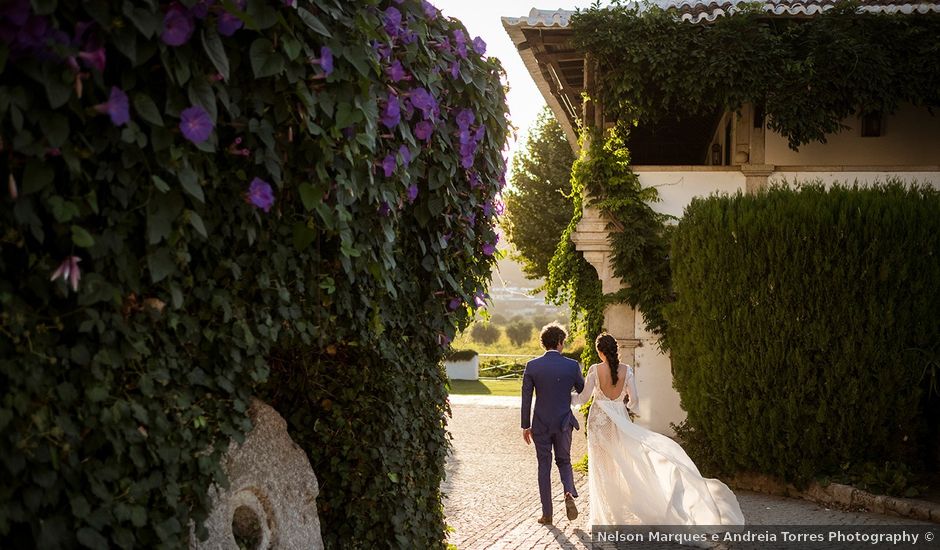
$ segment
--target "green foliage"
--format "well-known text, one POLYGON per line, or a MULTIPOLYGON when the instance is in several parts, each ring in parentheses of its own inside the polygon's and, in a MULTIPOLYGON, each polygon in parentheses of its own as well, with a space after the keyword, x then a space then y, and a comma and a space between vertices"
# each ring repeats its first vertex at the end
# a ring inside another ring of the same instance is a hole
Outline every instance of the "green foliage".
POLYGON ((490 345, 496 343, 500 338, 502 334, 502 330, 498 326, 488 323, 475 323, 471 329, 471 339, 484 345, 490 345))
POLYGON ((416 40, 392 39, 383 25, 387 2, 369 0, 352 4, 318 0, 291 9, 279 1, 248 1, 242 28, 228 38, 216 32, 218 18, 234 4, 217 2, 183 45, 169 46, 160 38, 169 3, 100 1, 60 3, 37 17, 54 29, 38 47, 0 43, 0 175, 9 185, 0 207, 0 535, 12 547, 185 547, 190 522, 205 518, 209 483, 223 481, 220 456, 251 427, 244 413, 252 393, 262 395, 286 417, 293 437, 308 453, 321 481, 320 512, 326 546, 443 547, 444 527, 439 489, 447 446, 445 381, 440 362, 449 340, 470 321, 472 300, 486 289, 493 260, 481 251, 495 241, 494 214, 507 122, 499 62, 470 52, 465 60, 442 44, 463 26, 439 15, 428 20, 418 0, 396 4, 416 40), (390 90, 409 98, 419 86, 436 98, 439 108, 430 140, 418 140, 412 127, 422 115, 403 106, 400 123, 389 128, 380 121, 390 90), (462 166, 456 112, 471 108, 483 138, 468 170, 462 166), (207 140, 193 143, 180 115, 198 104, 213 124, 207 140), (268 213, 244 200, 254 177, 272 183, 274 204, 268 213), (392 83, 374 44, 387 46, 412 79, 392 83), (75 291, 49 275, 73 255, 82 271, 75 291), (112 88, 127 93, 129 121, 100 112, 120 109, 112 88), (103 72, 81 55, 100 45, 104 54, 103 72), (327 75, 324 46, 333 51, 335 69, 327 75), (389 178, 379 165, 390 156, 395 169, 389 178), (82 38, 70 39, 88 22, 82 38))
POLYGON ((502 226, 517 252, 514 258, 520 262, 527 277, 532 278, 546 278, 549 273, 549 264, 560 237, 569 221, 573 200, 570 194, 570 181, 571 169, 575 157, 560 125, 554 118, 550 110, 545 106, 527 138, 524 148, 517 151, 513 158, 513 173, 505 193, 506 211, 503 217, 502 226))
POLYGON ((758 194, 694 199, 674 233, 672 264, 676 301, 666 307, 674 382, 688 416, 684 434, 698 463, 719 471, 759 471, 802 483, 817 474, 839 474, 845 464, 904 462, 916 469, 932 440, 924 436, 924 394, 929 388, 922 358, 913 350, 926 349, 940 339, 940 294, 936 282, 940 276, 940 191, 892 184, 870 189, 808 186, 798 189, 773 189, 758 194))
POLYGON ((514 321, 505 327, 505 331, 508 338, 515 345, 520 346, 531 340, 534 328, 532 323, 524 321, 514 321))
MULTIPOLYGON (((637 176, 629 169, 629 154, 624 145, 623 128, 613 128, 604 135, 594 132, 588 134, 589 143, 574 166, 572 174, 572 192, 575 199, 575 212, 550 264, 550 274, 546 287, 549 298, 558 302, 567 301, 571 306, 574 321, 584 320, 581 327, 589 340, 603 331, 604 309, 611 303, 625 302, 643 311, 647 329, 661 336, 665 336, 666 326, 661 309, 671 298, 667 216, 655 212, 649 204, 659 199, 655 189, 642 187, 637 176), (589 196, 590 205, 599 209, 608 220, 609 238, 613 252, 611 262, 615 273, 627 286, 614 294, 604 295, 596 272, 577 250, 570 238, 582 216, 582 196, 589 196)), ((592 345, 586 346, 582 364, 591 364, 599 360, 592 345)))
MULTIPOLYGON (((590 162, 586 150, 582 148, 582 155, 573 165, 571 182, 573 203, 573 214, 558 243, 549 265, 549 273, 545 287, 547 300, 556 304, 568 303, 571 311, 571 332, 579 331, 589 339, 602 332, 606 302, 597 272, 576 248, 571 238, 583 214, 583 199, 586 182, 583 178, 586 173, 583 167, 590 162)), ((590 364, 599 360, 593 345, 584 346, 584 353, 581 358, 582 364, 590 364)))
POLYGON ((471 360, 479 355, 477 351, 472 349, 452 349, 446 353, 444 357, 446 360, 455 361, 466 361, 471 360))
POLYGON ((607 8, 596 6, 576 13, 571 22, 576 44, 597 59, 600 96, 607 118, 630 124, 649 125, 664 119, 739 109, 745 102, 763 106, 769 128, 787 137, 792 149, 813 141, 826 142, 826 135, 843 130, 842 119, 856 113, 892 113, 903 103, 940 107, 940 92, 935 75, 940 74, 940 14, 875 14, 858 12, 858 3, 844 2, 823 13, 809 17, 769 17, 759 6, 717 18, 713 23, 693 24, 680 21, 671 10, 618 2, 607 8))

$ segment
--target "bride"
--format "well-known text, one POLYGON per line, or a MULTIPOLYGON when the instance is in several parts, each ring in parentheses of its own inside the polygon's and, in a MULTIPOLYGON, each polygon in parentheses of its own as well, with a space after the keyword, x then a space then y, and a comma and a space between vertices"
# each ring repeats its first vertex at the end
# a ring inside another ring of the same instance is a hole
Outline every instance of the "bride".
POLYGON ((582 392, 573 396, 573 403, 582 404, 594 397, 587 424, 590 520, 591 526, 636 524, 655 525, 744 525, 744 518, 736 498, 729 488, 719 480, 703 478, 695 465, 679 445, 667 437, 633 424, 623 399, 629 396, 628 405, 636 404, 637 394, 632 368, 619 363, 616 339, 605 332, 596 338, 596 348, 602 363, 590 366, 582 392))

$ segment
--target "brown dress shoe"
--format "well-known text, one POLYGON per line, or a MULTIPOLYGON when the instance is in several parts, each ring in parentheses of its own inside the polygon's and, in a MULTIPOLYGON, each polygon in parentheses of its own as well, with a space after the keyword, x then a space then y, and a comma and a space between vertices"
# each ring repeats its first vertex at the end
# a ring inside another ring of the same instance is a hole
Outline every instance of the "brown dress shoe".
POLYGON ((539 524, 548 525, 552 525, 552 519, 553 518, 545 516, 541 517, 537 520, 539 524))
POLYGON ((573 498, 570 494, 566 494, 565 499, 565 503, 568 520, 574 520, 578 517, 579 513, 573 498))

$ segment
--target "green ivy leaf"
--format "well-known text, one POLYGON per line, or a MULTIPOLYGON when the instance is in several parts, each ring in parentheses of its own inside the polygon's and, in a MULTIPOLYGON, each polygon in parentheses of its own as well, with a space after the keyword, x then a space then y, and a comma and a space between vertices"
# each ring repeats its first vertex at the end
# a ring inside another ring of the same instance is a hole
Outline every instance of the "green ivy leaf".
POLYGON ((230 73, 229 61, 220 37, 214 26, 208 26, 202 33, 202 40, 204 49, 208 57, 225 81, 229 81, 230 73))
POLYGON ((68 138, 69 132, 69 125, 67 117, 59 113, 43 113, 40 117, 40 126, 51 147, 59 147, 63 146, 68 138))
POLYGON ((278 15, 277 11, 272 8, 267 0, 249 0, 246 9, 248 23, 246 27, 262 30, 269 28, 277 23, 278 15))
POLYGON ((296 222, 293 228, 293 244, 295 249, 299 252, 307 248, 317 237, 317 232, 310 228, 303 222, 296 222))
POLYGON ((208 236, 203 219, 201 217, 197 212, 191 210, 187 211, 189 218, 191 224, 197 232, 205 238, 208 238, 208 236))
POLYGON ((326 26, 315 16, 310 12, 303 8, 298 8, 297 11, 303 22, 312 30, 328 38, 332 38, 332 35, 326 26))
POLYGON ((164 127, 164 122, 158 108, 153 100, 148 95, 141 93, 133 95, 133 101, 134 107, 138 114, 146 121, 160 127, 164 127))
POLYGON ((163 193, 167 193, 170 189, 169 185, 158 175, 152 175, 151 177, 152 181, 157 189, 163 193))
POLYGON ((191 79, 188 89, 188 97, 191 103, 202 106, 207 112, 214 124, 217 119, 217 104, 214 92, 207 78, 201 76, 191 79))
POLYGON ((73 243, 77 246, 85 248, 89 248, 93 246, 95 242, 94 239, 88 231, 77 225, 71 225, 71 234, 73 243))
POLYGON ((66 79, 69 70, 50 64, 43 65, 42 76, 50 106, 54 109, 61 107, 68 101, 72 94, 73 88, 66 79))
POLYGON ((57 222, 62 223, 67 223, 79 215, 78 207, 70 201, 68 201, 57 195, 49 197, 48 204, 57 222))
POLYGON ((320 198, 313 186, 311 184, 304 182, 297 187, 304 207, 307 212, 315 208, 320 202, 320 198))
POLYGON ((176 271, 176 266, 169 248, 161 248, 147 257, 148 266, 151 276, 152 282, 155 284, 161 281, 176 271))
POLYGON ((266 38, 258 38, 250 46, 249 54, 252 68, 255 78, 262 78, 272 76, 282 72, 284 65, 284 60, 282 56, 274 50, 272 42, 266 38))
POLYGON ((54 13, 57 6, 57 0, 31 0, 33 11, 36 15, 49 15, 54 13))
POLYGON ((86 547, 96 549, 102 549, 110 547, 107 539, 96 530, 89 527, 83 527, 77 531, 77 538, 79 542, 86 547))
POLYGON ((145 9, 141 7, 135 7, 133 2, 129 0, 125 0, 123 4, 123 13, 135 26, 145 38, 149 39, 155 35, 162 27, 162 21, 159 11, 145 9))
POLYGON ((41 190, 54 181, 54 172, 51 166, 47 164, 34 159, 29 161, 24 172, 22 190, 22 194, 27 195, 41 190))
POLYGON ((204 191, 198 181, 197 173, 190 167, 186 166, 178 173, 179 180, 184 190, 189 194, 201 202, 205 203, 204 191))

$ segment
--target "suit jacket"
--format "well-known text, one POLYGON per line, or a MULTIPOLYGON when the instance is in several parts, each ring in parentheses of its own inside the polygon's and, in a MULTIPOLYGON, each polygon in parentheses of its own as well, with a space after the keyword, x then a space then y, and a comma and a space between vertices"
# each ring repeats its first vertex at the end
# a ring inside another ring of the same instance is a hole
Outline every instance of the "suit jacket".
POLYGON ((558 351, 550 350, 541 356, 528 362, 523 375, 522 396, 522 413, 521 422, 522 428, 532 428, 533 433, 552 433, 572 428, 579 429, 579 424, 571 410, 571 391, 581 392, 584 387, 584 380, 578 362, 565 357, 558 351), (533 389, 537 393, 534 414, 530 414, 533 389))

